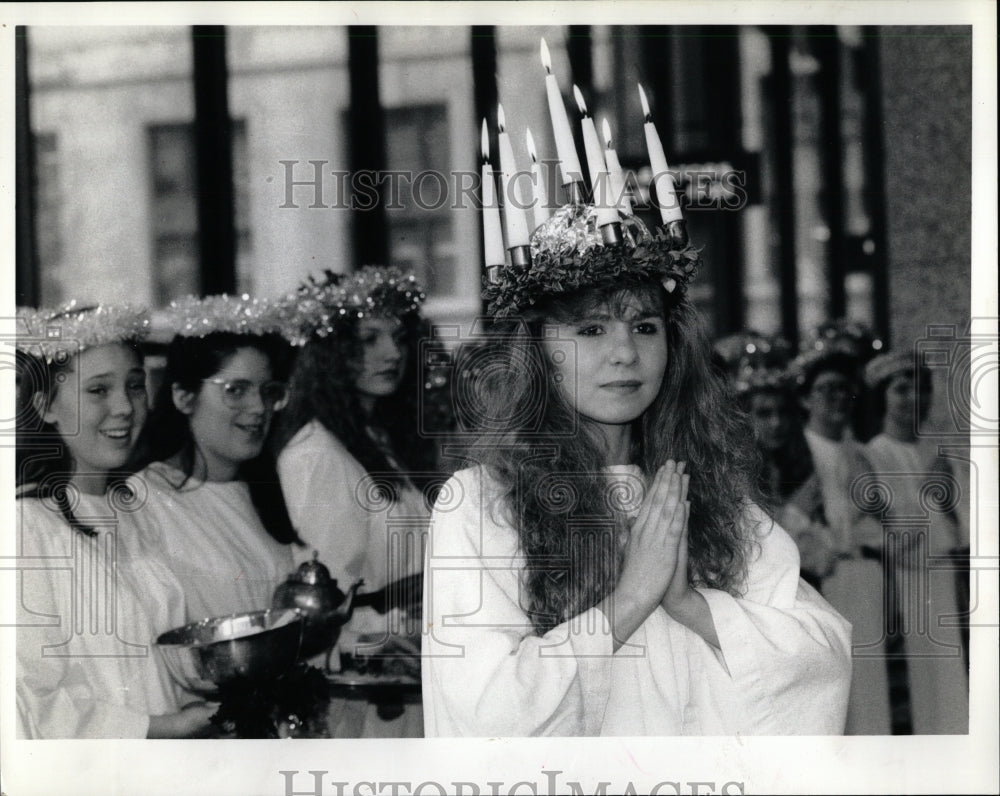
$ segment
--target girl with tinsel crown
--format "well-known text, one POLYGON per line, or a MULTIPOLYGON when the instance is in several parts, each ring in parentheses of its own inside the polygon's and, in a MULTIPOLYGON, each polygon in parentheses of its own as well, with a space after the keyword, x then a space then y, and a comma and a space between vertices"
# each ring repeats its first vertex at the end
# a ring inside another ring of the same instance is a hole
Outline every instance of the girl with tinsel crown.
POLYGON ((801 405, 807 415, 804 433, 819 483, 825 517, 833 542, 834 564, 825 575, 821 587, 824 597, 853 624, 852 642, 857 653, 852 655, 853 673, 846 728, 847 734, 889 734, 892 730, 886 642, 888 616, 885 610, 886 585, 883 575, 882 527, 878 519, 866 512, 854 491, 856 482, 872 470, 862 445, 855 440, 851 429, 852 407, 860 390, 858 372, 862 354, 856 338, 827 323, 804 342, 803 350, 791 364, 801 405))
POLYGON ((739 405, 749 415, 760 460, 758 483, 768 511, 795 541, 799 549, 801 574, 810 584, 819 589, 822 577, 831 571, 835 552, 832 534, 826 522, 820 485, 804 435, 792 376, 788 371, 788 347, 779 341, 751 332, 715 341, 714 350, 725 362, 739 405))
POLYGON ((359 606, 339 639, 341 651, 351 652, 361 633, 404 635, 407 623, 412 636, 419 631, 419 608, 428 508, 439 482, 433 445, 420 435, 419 341, 425 326, 419 309, 426 296, 414 276, 393 267, 369 265, 345 276, 327 271, 321 280, 310 279, 285 301, 293 325, 299 329, 300 350, 291 378, 292 398, 280 421, 277 435, 278 471, 293 524, 307 546, 299 552, 304 559, 316 552, 342 587, 364 580, 359 606))
POLYGON ((184 598, 178 582, 156 558, 143 555, 120 522, 142 504, 144 494, 125 487, 120 472, 147 416, 146 376, 138 346, 150 329, 146 312, 123 306, 76 307, 73 303, 59 310, 18 310, 19 411, 17 530, 21 560, 17 631, 17 717, 20 738, 118 738, 189 737, 206 731, 214 706, 195 701, 183 708, 163 664, 151 648, 152 638, 184 621, 184 598))
POLYGON ((957 594, 954 567, 968 551, 968 531, 957 508, 963 492, 950 461, 940 455, 933 435, 917 433, 926 421, 932 395, 930 369, 916 365, 913 351, 879 354, 866 365, 864 374, 873 407, 882 421, 881 431, 866 444, 866 453, 891 502, 883 508, 889 517, 926 518, 926 523, 908 521, 909 534, 893 534, 899 551, 891 557, 901 626, 908 629, 904 636, 912 729, 915 734, 963 734, 968 732, 969 697, 968 674, 959 619, 968 611, 968 597, 957 594), (921 599, 899 599, 916 591, 921 599))
MULTIPOLYGON (((850 671, 849 625, 801 579, 796 544, 755 505, 750 433, 711 365, 709 346, 686 290, 699 254, 686 244, 685 222, 674 217, 654 236, 630 213, 576 202, 559 210, 532 233, 529 245, 511 243, 511 265, 487 248, 489 281, 484 294, 494 321, 496 368, 485 368, 478 391, 490 426, 467 455, 477 462, 445 484, 432 516, 424 614, 423 687, 427 736, 629 735, 841 733, 850 671)), ((603 156, 587 151, 594 185, 603 177, 603 156)), ((561 148, 565 180, 573 177, 561 148)))
POLYGON ((132 483, 146 495, 145 504, 129 518, 141 542, 162 557, 184 587, 189 621, 268 608, 275 590, 293 569, 292 550, 299 542, 285 507, 273 460, 265 445, 275 414, 287 404, 289 392, 285 380, 289 351, 276 310, 266 302, 241 295, 183 299, 170 305, 169 325, 176 333, 167 350, 165 371, 151 414, 129 462, 132 483))

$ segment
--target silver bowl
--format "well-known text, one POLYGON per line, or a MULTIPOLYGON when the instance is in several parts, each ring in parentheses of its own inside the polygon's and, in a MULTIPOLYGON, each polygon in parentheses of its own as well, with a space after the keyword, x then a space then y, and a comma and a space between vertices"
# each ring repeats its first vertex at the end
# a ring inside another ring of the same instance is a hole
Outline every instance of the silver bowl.
POLYGON ((269 679, 285 673, 297 662, 303 627, 302 617, 295 609, 269 609, 202 620, 161 634, 155 642, 172 676, 185 688, 204 697, 216 696, 221 687, 238 678, 256 681, 269 679))

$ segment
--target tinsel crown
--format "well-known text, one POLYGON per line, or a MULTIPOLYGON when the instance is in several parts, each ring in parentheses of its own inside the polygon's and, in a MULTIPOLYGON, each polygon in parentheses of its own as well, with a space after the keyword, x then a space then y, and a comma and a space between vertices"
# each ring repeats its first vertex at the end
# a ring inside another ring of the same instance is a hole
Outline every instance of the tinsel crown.
POLYGON ((724 364, 738 394, 772 390, 784 390, 792 387, 792 379, 787 369, 791 348, 788 342, 779 336, 769 336, 753 331, 745 331, 716 340, 713 346, 716 354, 724 364))
POLYGON ((294 292, 279 302, 288 338, 293 345, 303 345, 314 337, 324 338, 334 333, 338 322, 348 319, 360 319, 368 317, 382 317, 401 318, 407 315, 418 313, 427 296, 414 275, 394 266, 365 265, 351 274, 339 274, 326 269, 321 278, 311 277, 294 292))
POLYGON ((837 319, 822 323, 804 340, 799 355, 792 361, 790 368, 799 385, 804 384, 810 371, 825 359, 846 357, 854 360, 857 367, 861 367, 879 352, 883 347, 883 342, 866 326, 860 322, 843 319, 837 319))
POLYGON ((599 288, 633 280, 661 281, 668 293, 682 294, 701 263, 700 251, 689 244, 680 249, 664 228, 651 233, 637 217, 619 214, 623 234, 621 243, 605 244, 597 225, 596 209, 592 205, 570 204, 559 209, 532 233, 530 244, 530 264, 523 266, 516 264, 500 266, 484 280, 483 298, 487 301, 489 314, 498 318, 519 314, 543 298, 588 288, 599 288))
POLYGON ((869 388, 874 388, 883 381, 898 374, 912 374, 914 370, 914 357, 912 352, 892 352, 878 355, 865 365, 864 374, 865 382, 869 388))
POLYGON ((18 308, 16 347, 25 353, 41 358, 50 363, 64 360, 87 349, 112 343, 139 342, 150 333, 150 316, 146 309, 124 304, 77 307, 76 300, 57 308, 18 308))
POLYGON ((166 310, 167 322, 173 332, 183 337, 203 337, 216 332, 262 336, 272 334, 286 335, 286 330, 282 313, 278 305, 265 299, 253 298, 247 294, 237 295, 222 294, 203 297, 187 296, 172 302, 166 310))

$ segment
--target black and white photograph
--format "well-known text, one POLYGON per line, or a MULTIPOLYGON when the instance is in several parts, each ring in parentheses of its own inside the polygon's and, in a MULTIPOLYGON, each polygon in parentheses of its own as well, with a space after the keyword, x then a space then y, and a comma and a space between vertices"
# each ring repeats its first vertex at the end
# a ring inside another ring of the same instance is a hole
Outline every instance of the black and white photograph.
POLYGON ((10 4, 0 11, 5 130, 0 187, 8 230, 1 289, 0 788, 4 794, 461 794, 991 793, 1000 789, 997 488, 998 408, 996 9, 990 2, 645 2, 10 4))

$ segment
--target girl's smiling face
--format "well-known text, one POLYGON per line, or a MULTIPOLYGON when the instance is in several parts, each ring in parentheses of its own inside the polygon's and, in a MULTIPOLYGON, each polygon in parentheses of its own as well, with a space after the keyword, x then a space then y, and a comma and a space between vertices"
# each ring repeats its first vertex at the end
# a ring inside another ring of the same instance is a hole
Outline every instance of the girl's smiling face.
POLYGON ((175 384, 174 403, 180 411, 188 416, 192 435, 198 450, 205 459, 207 481, 227 481, 235 478, 240 464, 255 458, 261 453, 274 413, 273 407, 265 403, 261 395, 261 386, 273 380, 270 360, 266 354, 254 347, 242 347, 226 359, 221 369, 203 383, 197 393, 184 390, 175 384), (242 383, 250 385, 235 404, 225 396, 226 384, 242 383))
POLYGON ((57 376, 54 392, 46 407, 40 393, 35 399, 42 404, 37 407, 44 420, 56 428, 70 452, 74 463, 73 481, 78 484, 85 482, 101 483, 107 472, 124 464, 145 421, 148 409, 145 372, 138 352, 127 346, 115 343, 87 349, 75 356, 66 369, 57 376))

